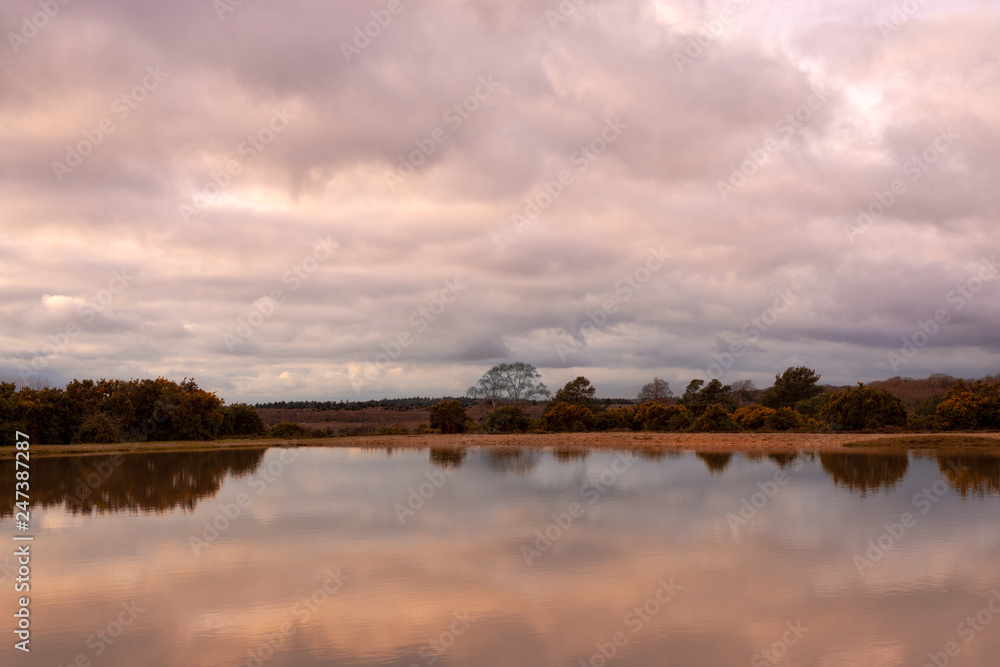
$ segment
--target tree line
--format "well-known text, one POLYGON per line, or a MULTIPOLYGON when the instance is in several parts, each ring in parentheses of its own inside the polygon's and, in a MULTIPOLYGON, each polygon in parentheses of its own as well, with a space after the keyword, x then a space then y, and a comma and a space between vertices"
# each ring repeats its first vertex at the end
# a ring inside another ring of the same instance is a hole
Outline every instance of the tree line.
POLYGON ((33 444, 112 443, 151 440, 207 440, 230 436, 251 436, 265 434, 265 425, 255 409, 243 404, 226 405, 215 393, 202 390, 193 379, 186 378, 179 383, 162 378, 138 380, 73 380, 63 388, 17 388, 14 383, 0 382, 0 444, 13 446, 15 430, 28 433, 33 444))
POLYGON ((802 366, 789 368, 775 376, 774 386, 760 391, 748 379, 727 386, 718 380, 692 379, 680 397, 675 397, 667 382, 657 377, 641 388, 637 396, 638 404, 609 409, 595 398, 596 389, 585 376, 577 377, 551 396, 534 366, 520 362, 493 366, 467 392, 467 396, 488 402, 493 409, 477 423, 469 419, 462 403, 444 400, 431 408, 430 428, 445 432, 468 431, 501 432, 544 432, 630 430, 712 432, 796 431, 801 432, 937 430, 1000 430, 1000 375, 972 381, 953 378, 945 394, 932 396, 911 413, 901 398, 886 389, 861 383, 841 390, 819 385, 820 376, 815 370, 802 366), (549 398, 541 418, 530 419, 520 407, 523 402, 541 397, 549 398))
MULTIPOLYGON (((417 408, 409 403, 431 403, 428 430, 443 432, 547 432, 629 430, 726 432, 791 431, 805 432, 903 430, 1000 430, 1000 375, 972 381, 932 375, 935 393, 922 399, 913 388, 914 382, 903 378, 840 389, 819 385, 820 375, 806 367, 791 367, 776 376, 773 387, 758 390, 749 379, 725 385, 718 380, 693 379, 680 396, 675 396, 666 381, 656 378, 641 388, 634 400, 596 399, 596 389, 586 377, 577 377, 552 394, 533 365, 520 362, 493 366, 459 399, 403 399, 397 409, 417 408), (479 421, 468 418, 467 407, 484 402, 491 410, 479 421), (522 408, 544 402, 542 416, 531 419, 522 408), (905 386, 908 404, 890 389, 905 386)), ((177 382, 159 378, 138 380, 73 380, 63 388, 17 388, 13 382, 0 382, 0 445, 13 446, 15 430, 28 433, 37 444, 106 443, 152 440, 208 440, 230 437, 327 437, 333 434, 290 422, 267 428, 255 408, 241 403, 228 405, 213 392, 202 390, 192 378, 177 382)), ((409 432, 403 427, 378 431, 395 434, 409 432)))

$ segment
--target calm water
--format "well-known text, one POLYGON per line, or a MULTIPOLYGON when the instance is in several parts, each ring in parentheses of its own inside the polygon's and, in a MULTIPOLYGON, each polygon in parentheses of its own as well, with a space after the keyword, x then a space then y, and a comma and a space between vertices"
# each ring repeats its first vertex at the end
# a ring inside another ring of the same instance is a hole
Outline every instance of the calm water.
MULTIPOLYGON (((1000 648, 1000 459, 846 455, 751 458, 721 455, 470 449, 463 452, 338 449, 274 450, 33 460, 32 652, 15 651, 9 629, 0 651, 0 664, 127 667, 264 665, 531 666, 931 665, 997 666, 1000 648)), ((0 557, 0 612, 9 620, 16 609, 12 547, 0 557)), ((13 463, 0 461, 0 493, 12 498, 13 463)), ((5 541, 17 532, 7 506, 0 522, 5 541)))

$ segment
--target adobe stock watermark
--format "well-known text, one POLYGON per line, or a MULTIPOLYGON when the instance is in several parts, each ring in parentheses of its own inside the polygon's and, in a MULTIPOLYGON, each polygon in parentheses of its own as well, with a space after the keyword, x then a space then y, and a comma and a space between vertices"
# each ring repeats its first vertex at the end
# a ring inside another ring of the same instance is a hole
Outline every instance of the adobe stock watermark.
POLYGON ((401 526, 405 524, 407 520, 416 514, 444 485, 449 477, 455 474, 458 470, 451 468, 447 468, 443 470, 436 469, 425 472, 424 476, 427 480, 414 487, 409 488, 405 505, 398 502, 394 504, 393 508, 401 526))
POLYGON ((83 331, 81 324, 90 324, 112 304, 120 294, 126 290, 135 277, 128 274, 128 269, 112 270, 112 277, 105 288, 100 289, 92 298, 84 298, 82 303, 78 302, 75 309, 76 317, 65 324, 62 329, 48 336, 49 341, 36 354, 29 364, 18 362, 18 370, 22 381, 27 381, 49 367, 49 357, 55 356, 69 347, 73 339, 83 331))
MULTIPOLYGON (((883 559, 905 536, 918 522, 918 517, 910 512, 903 512, 895 522, 882 524, 884 530, 876 539, 871 539, 867 542, 868 550, 862 555, 856 554, 853 558, 853 562, 860 575, 864 576, 865 570, 872 567, 883 559)), ((914 509, 919 509, 921 515, 926 515, 949 491, 951 487, 943 478, 939 478, 929 487, 924 487, 921 492, 912 496, 911 503, 914 509)), ((953 462, 947 464, 956 472, 963 470, 953 462)))
POLYGON ((48 27, 50 21, 58 15, 62 7, 70 4, 71 0, 37 0, 37 4, 40 10, 30 15, 26 15, 22 17, 20 30, 16 33, 11 31, 6 34, 15 54, 19 53, 22 47, 48 27))
POLYGON ((555 10, 547 9, 544 15, 550 30, 554 30, 562 24, 567 22, 576 14, 578 10, 587 0, 561 0, 558 4, 555 10))
POLYGON ((994 588, 990 591, 991 596, 980 610, 973 615, 967 617, 957 625, 955 631, 962 643, 955 641, 948 641, 941 652, 931 652, 927 654, 928 660, 923 667, 946 667, 950 664, 952 659, 958 656, 964 646, 971 642, 991 624, 996 616, 1000 614, 1000 591, 994 588))
MULTIPOLYGON (((254 497, 245 492, 239 492, 232 502, 219 504, 213 517, 203 521, 200 534, 190 534, 188 542, 195 556, 199 556, 202 551, 215 543, 230 526, 252 505, 254 497)), ((299 449, 282 449, 269 463, 249 479, 249 485, 258 497, 285 472, 286 468, 298 459, 300 455, 299 449)))
POLYGON ((800 619, 793 622, 789 621, 785 622, 785 630, 780 640, 775 641, 771 646, 754 655, 751 660, 751 667, 768 667, 787 663, 786 658, 791 648, 799 643, 804 635, 808 632, 809 628, 803 626, 800 619))
MULTIPOLYGON (((725 518, 734 535, 739 533, 738 529, 749 525, 778 494, 780 489, 789 482, 790 478, 783 468, 778 468, 773 474, 771 480, 756 483, 758 490, 750 495, 749 499, 743 496, 740 500, 740 506, 739 511, 727 513, 725 518)), ((804 459, 798 457, 792 464, 791 468, 793 472, 798 472, 804 467, 805 463, 804 459)))
MULTIPOLYGON (((279 306, 285 302, 287 294, 281 289, 274 289, 270 293, 255 300, 252 307, 246 315, 237 319, 233 332, 223 332, 223 339, 230 353, 234 353, 237 346, 249 340, 262 325, 273 316, 279 306)), ((324 239, 318 239, 315 243, 311 254, 299 262, 292 265, 282 276, 282 283, 288 285, 288 294, 294 294, 318 269, 320 264, 332 257, 339 245, 328 236, 324 239)))
POLYGON ((721 353, 712 351, 712 358, 716 360, 701 374, 711 379, 717 379, 734 366, 737 359, 743 356, 749 348, 760 340, 762 333, 766 333, 779 320, 781 315, 789 311, 799 299, 799 295, 792 287, 777 292, 777 297, 769 307, 765 309, 757 316, 751 318, 739 330, 740 335, 749 339, 745 342, 737 340, 730 342, 728 349, 721 353))
POLYGON ((884 39, 888 39, 893 34, 900 31, 902 27, 910 21, 927 2, 927 0, 906 0, 900 4, 894 4, 889 17, 885 19, 880 20, 877 25, 884 39))
POLYGON ((620 115, 616 115, 614 119, 606 118, 604 128, 588 142, 580 145, 569 157, 570 164, 577 169, 575 174, 569 169, 560 170, 554 178, 542 180, 541 191, 525 199, 525 205, 519 213, 512 214, 511 219, 514 232, 519 233, 534 225, 544 211, 550 207, 575 181, 577 175, 586 172, 621 136, 629 126, 621 121, 620 115))
MULTIPOLYGON (((470 617, 468 611, 460 613, 453 613, 455 619, 446 629, 442 631, 434 638, 429 640, 419 648, 418 654, 424 665, 429 667, 434 664, 454 646, 458 638, 463 636, 477 619, 470 617)), ((421 667, 421 663, 410 663, 409 667, 421 667)))
POLYGON ((126 629, 133 625, 145 608, 138 606, 135 600, 121 603, 121 610, 114 619, 109 622, 102 628, 89 635, 85 643, 89 651, 79 652, 65 667, 90 667, 93 658, 97 658, 101 656, 124 634, 126 629))
MULTIPOLYGON (((533 561, 549 550, 572 526, 574 522, 585 514, 585 508, 580 502, 572 502, 564 513, 551 513, 553 522, 544 528, 535 530, 536 539, 532 543, 521 546, 521 553, 528 567, 533 566, 533 561)), ((618 453, 609 467, 595 478, 589 479, 581 485, 579 496, 589 504, 595 503, 609 490, 613 488, 620 478, 629 470, 636 458, 624 453, 618 453)))
POLYGON ((295 621, 285 621, 276 632, 263 635, 262 640, 257 646, 247 650, 246 657, 233 665, 233 667, 260 667, 278 653, 295 634, 297 630, 296 623, 302 627, 306 627, 314 614, 323 606, 328 603, 332 596, 339 592, 351 578, 338 568, 334 571, 327 568, 323 573, 325 576, 324 580, 309 596, 303 597, 295 603, 290 612, 295 621))
POLYGON ((393 21, 395 17, 402 13, 405 7, 401 0, 390 0, 383 9, 370 11, 371 20, 361 25, 355 26, 351 42, 341 41, 339 45, 346 62, 351 65, 352 59, 373 43, 393 21))
POLYGON ((705 20, 693 36, 689 36, 686 45, 682 51, 674 51, 673 59, 678 71, 682 73, 705 53, 708 47, 721 37, 727 28, 734 22, 740 13, 747 10, 752 5, 752 0, 733 0, 732 4, 736 9, 729 7, 722 10, 716 18, 705 20))
MULTIPOLYGON (((421 167, 437 152, 438 147, 446 142, 449 137, 448 131, 441 127, 436 127, 427 137, 415 140, 416 149, 405 155, 401 154, 395 172, 386 174, 387 183, 391 191, 395 192, 397 186, 403 183, 421 167)), ((479 76, 478 84, 471 94, 450 106, 443 114, 442 118, 452 132, 456 131, 491 99, 501 85, 490 76, 479 76)))
POLYGON ((604 667, 610 663, 629 642, 633 638, 641 633, 647 626, 677 595, 684 587, 674 583, 673 577, 666 581, 662 577, 656 582, 660 585, 653 594, 645 601, 636 605, 626 613, 622 621, 623 628, 613 633, 608 641, 595 643, 595 651, 587 658, 579 658, 579 667, 604 667))
MULTIPOLYGON (((916 329, 908 336, 902 336, 902 345, 897 352, 887 352, 887 359, 894 372, 903 365, 908 363, 938 335, 943 326, 952 321, 948 309, 942 308, 935 311, 933 317, 926 320, 918 320, 916 329)), ((954 312, 960 312, 983 289, 986 283, 994 279, 1000 270, 997 263, 997 256, 993 254, 993 258, 981 257, 981 266, 977 272, 948 292, 946 302, 951 305, 954 312)))
POLYGON ((255 133, 247 136, 246 140, 240 143, 235 150, 235 156, 228 160, 223 170, 210 171, 208 181, 192 195, 190 203, 179 203, 178 211, 185 223, 189 223, 191 218, 199 215, 233 183, 233 179, 242 174, 244 166, 253 163, 275 140, 277 136, 286 130, 296 115, 285 108, 281 110, 274 110, 267 124, 255 133))
MULTIPOLYGON (((894 179, 886 190, 876 191, 873 200, 866 206, 858 208, 858 215, 854 223, 845 225, 844 230, 850 243, 854 243, 857 236, 863 235, 872 227, 874 223, 884 217, 895 204, 909 192, 909 187, 904 179, 894 179)), ((939 129, 938 134, 921 154, 911 156, 901 167, 902 174, 908 177, 911 184, 917 183, 954 145, 961 136, 950 127, 943 129, 939 129)))
POLYGON ((770 159, 788 148, 795 133, 804 128, 818 111, 825 105, 829 98, 829 93, 814 85, 811 94, 806 101, 780 119, 774 126, 778 134, 769 136, 758 146, 747 150, 745 159, 731 168, 730 178, 725 181, 717 181, 716 187, 722 201, 726 204, 730 196, 746 185, 770 159))
POLYGON ((220 22, 223 22, 228 14, 235 12, 239 7, 243 6, 245 0, 213 0, 212 5, 220 22))
POLYGON ((567 344, 559 340, 555 345, 555 350, 559 354, 561 361, 565 363, 570 354, 583 348, 585 344, 587 332, 594 332, 602 330, 608 322, 610 316, 614 314, 651 280, 653 274, 662 268, 672 255, 660 248, 650 247, 646 261, 616 282, 613 289, 615 296, 604 299, 599 310, 586 312, 586 318, 576 329, 569 329, 573 339, 567 344))
POLYGON ((126 120, 171 73, 160 70, 160 65, 145 67, 146 74, 138 84, 112 101, 109 115, 100 120, 94 128, 82 130, 82 139, 74 144, 66 146, 66 152, 63 162, 53 161, 52 166, 57 182, 62 183, 65 177, 81 166, 84 162, 117 128, 116 121, 120 123, 126 120))
POLYGON ((365 362, 363 373, 356 374, 351 378, 355 389, 359 390, 388 372, 391 364, 400 358, 405 350, 409 348, 416 340, 415 336, 422 334, 454 303, 469 289, 468 285, 462 283, 460 276, 444 282, 444 286, 437 296, 411 314, 408 320, 411 330, 400 331, 394 339, 380 345, 382 351, 371 360, 365 362))

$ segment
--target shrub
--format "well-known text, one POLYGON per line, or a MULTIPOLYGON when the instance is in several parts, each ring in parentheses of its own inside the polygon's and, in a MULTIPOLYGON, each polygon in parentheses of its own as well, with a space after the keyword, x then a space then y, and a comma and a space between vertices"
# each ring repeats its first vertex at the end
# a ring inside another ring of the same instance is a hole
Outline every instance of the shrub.
POLYGON ((468 418, 466 412, 466 408, 457 400, 443 400, 431 406, 429 412, 429 422, 431 428, 444 432, 457 432, 465 429, 468 418))
POLYGON ((638 406, 633 416, 633 421, 637 429, 660 431, 679 431, 684 430, 690 426, 692 420, 691 415, 686 407, 679 405, 666 406, 658 402, 651 401, 638 406))
POLYGON ((545 429, 551 431, 584 431, 589 429, 593 423, 594 415, 588 408, 578 404, 561 403, 554 406, 543 418, 545 429))
POLYGON ((267 432, 268 437, 283 438, 295 438, 310 437, 310 430, 295 422, 282 422, 271 427, 267 432))
POLYGON ((1000 385, 992 384, 980 380, 972 382, 957 380, 936 409, 938 426, 944 430, 963 430, 994 429, 1000 427, 1000 385))
POLYGON ((631 428, 635 411, 633 408, 617 408, 597 413, 594 417, 593 425, 593 429, 599 431, 606 431, 610 430, 631 428))
POLYGON ((74 441, 81 443, 92 443, 105 444, 122 442, 122 426, 120 420, 105 412, 98 412, 87 417, 75 434, 74 441))
POLYGON ((521 408, 514 405, 505 405, 493 409, 482 422, 481 427, 488 432, 523 432, 527 431, 530 425, 530 421, 521 408))
POLYGON ((245 404, 237 403, 232 405, 221 408, 223 415, 222 434, 239 436, 244 435, 263 435, 267 429, 262 419, 255 409, 245 404))
POLYGON ((888 427, 901 427, 906 425, 907 419, 906 408, 900 399, 886 390, 871 388, 859 383, 857 387, 834 393, 822 411, 821 416, 837 427, 847 430, 872 430, 888 427))
POLYGON ((469 420, 467 416, 465 407, 457 400, 446 401, 443 398, 442 401, 430 407, 430 421, 431 427, 438 430, 443 433, 459 433, 465 431, 469 420))
POLYGON ((760 405, 752 405, 739 408, 733 413, 733 418, 737 425, 744 430, 751 431, 758 431, 764 428, 767 418, 771 415, 775 413, 774 409, 765 407, 760 405))
POLYGON ((730 414, 720 405, 714 404, 707 407, 705 411, 691 426, 690 430, 702 432, 735 432, 739 430, 739 427, 730 414))
POLYGON ((803 425, 804 419, 800 414, 791 408, 785 407, 774 411, 765 418, 765 428, 772 431, 786 431, 798 428, 803 425))

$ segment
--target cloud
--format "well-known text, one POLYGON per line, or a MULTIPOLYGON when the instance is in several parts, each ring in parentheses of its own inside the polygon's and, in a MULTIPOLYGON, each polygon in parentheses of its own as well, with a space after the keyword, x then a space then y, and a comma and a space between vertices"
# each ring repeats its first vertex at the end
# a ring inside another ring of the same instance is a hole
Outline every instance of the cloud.
MULTIPOLYGON (((801 295, 722 376, 765 384, 793 358, 842 383, 897 375, 886 355, 937 309, 995 248, 998 76, 996 4, 952 3, 947 9, 927 7, 886 29, 894 3, 873 0, 831 4, 589 1, 559 22, 545 15, 559 6, 455 0, 411 4, 372 28, 374 6, 363 3, 240 5, 220 16, 210 3, 97 2, 65 5, 42 26, 26 27, 38 5, 17 0, 0 8, 0 18, 16 37, 0 53, 0 136, 6 151, 0 170, 0 257, 5 261, 1 372, 13 376, 125 267, 137 277, 41 370, 56 384, 78 376, 192 375, 230 399, 373 397, 461 392, 494 362, 520 360, 537 364, 549 386, 574 371, 596 378, 602 395, 631 395, 654 374, 681 385, 705 370, 749 320, 766 312, 780 290, 793 288, 801 295), (642 266, 651 247, 663 247, 671 258, 626 298, 625 279, 642 266), (357 376, 402 333, 413 338, 372 381, 358 385, 357 376), (283 300, 244 337, 236 333, 260 299, 279 291, 283 300), (618 299, 605 324, 580 334, 580 325, 608 299, 618 299), (438 303, 445 281, 459 278, 470 285, 457 299, 438 303), (337 244, 329 259, 313 262, 318 238, 337 244), (581 346, 563 360, 556 345, 569 340, 581 346)), ((987 282, 931 343, 898 373, 980 375, 994 351, 999 282, 987 282)))

